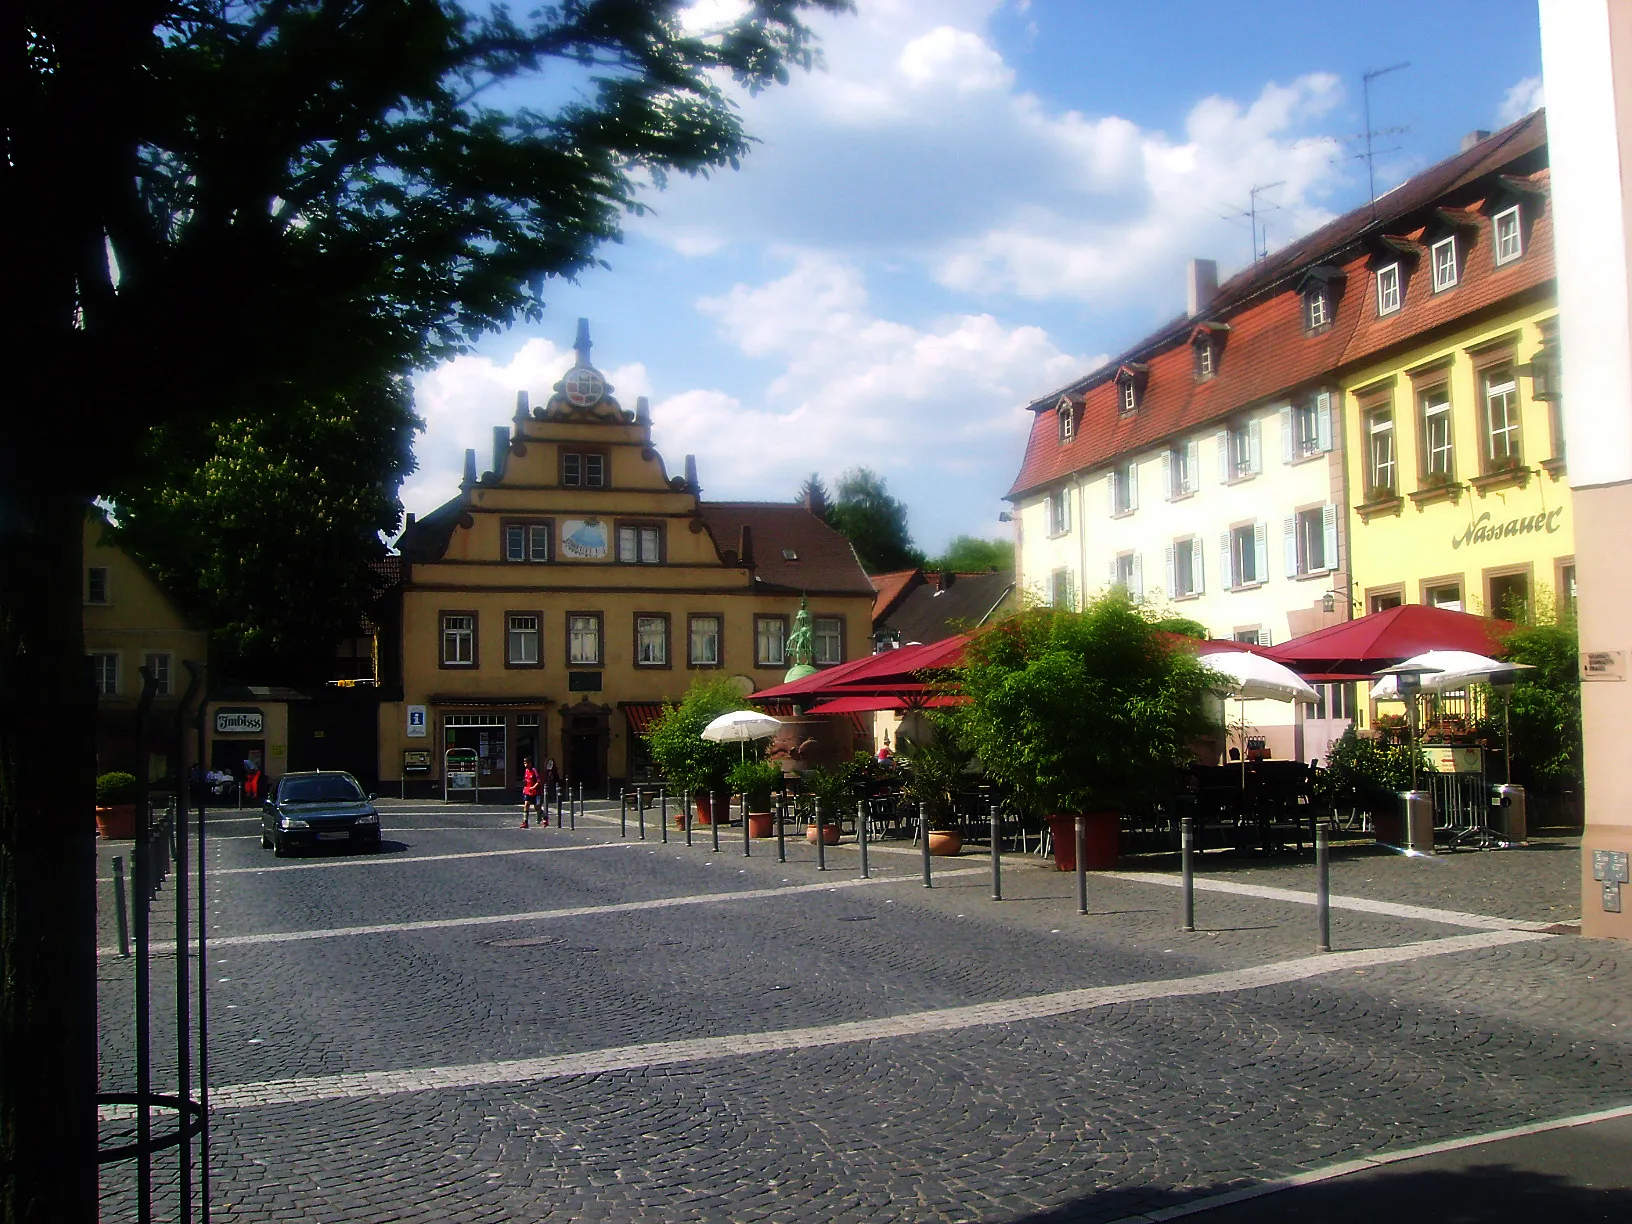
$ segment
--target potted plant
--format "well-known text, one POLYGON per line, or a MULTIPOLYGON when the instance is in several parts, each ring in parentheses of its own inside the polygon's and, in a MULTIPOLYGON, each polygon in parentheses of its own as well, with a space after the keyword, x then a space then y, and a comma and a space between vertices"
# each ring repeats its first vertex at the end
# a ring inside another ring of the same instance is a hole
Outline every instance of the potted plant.
MULTIPOLYGON (((741 750, 735 745, 716 743, 702 739, 701 731, 722 713, 751 707, 729 679, 695 680, 678 705, 667 705, 644 736, 654 761, 675 792, 695 796, 700 824, 708 824, 712 818, 713 796, 724 789, 730 769, 741 759, 741 750)), ((676 820, 683 822, 683 813, 676 820)))
POLYGON ((937 715, 933 722, 937 732, 933 738, 915 739, 904 735, 897 737, 898 755, 904 766, 903 791, 908 800, 921 805, 926 819, 930 854, 952 856, 961 853, 962 839, 955 809, 955 793, 974 762, 974 754, 956 740, 956 715, 937 715))
POLYGON ((115 771, 99 775, 96 785, 96 821, 99 834, 103 840, 127 840, 135 837, 137 780, 131 773, 115 771))
POLYGON ((867 759, 865 754, 858 754, 858 758, 830 768, 816 766, 804 772, 803 783, 808 795, 819 807, 821 821, 819 834, 814 814, 806 832, 807 840, 814 844, 819 836, 828 844, 838 844, 840 837, 840 817, 857 801, 858 761, 867 759))
POLYGON ((1100 870, 1116 863, 1120 812, 1149 803, 1175 789, 1180 770, 1189 764, 1190 745, 1216 732, 1206 699, 1211 678, 1181 638, 1162 632, 1150 611, 1114 590, 1078 613, 1046 608, 1029 609, 1002 620, 970 642, 958 687, 970 699, 953 717, 960 742, 978 757, 989 777, 1052 824, 1057 868, 1075 870, 1075 819, 1084 816, 1088 826, 1087 865, 1100 870))
POLYGON ((758 759, 743 759, 733 766, 727 776, 727 781, 733 792, 741 794, 745 803, 750 836, 757 838, 771 837, 774 833, 773 794, 782 779, 782 772, 776 764, 758 759))

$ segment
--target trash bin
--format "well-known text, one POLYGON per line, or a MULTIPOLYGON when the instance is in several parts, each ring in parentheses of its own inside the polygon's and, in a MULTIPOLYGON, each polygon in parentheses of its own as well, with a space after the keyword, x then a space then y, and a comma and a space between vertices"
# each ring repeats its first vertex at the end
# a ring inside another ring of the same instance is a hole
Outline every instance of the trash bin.
POLYGON ((1527 839, 1527 802, 1524 786, 1504 784, 1493 788, 1491 801, 1493 810, 1491 823, 1508 843, 1525 843, 1527 839))
POLYGON ((1432 799, 1429 792, 1420 790, 1400 792, 1403 814, 1403 844, 1406 849, 1427 855, 1434 854, 1434 821, 1432 799))

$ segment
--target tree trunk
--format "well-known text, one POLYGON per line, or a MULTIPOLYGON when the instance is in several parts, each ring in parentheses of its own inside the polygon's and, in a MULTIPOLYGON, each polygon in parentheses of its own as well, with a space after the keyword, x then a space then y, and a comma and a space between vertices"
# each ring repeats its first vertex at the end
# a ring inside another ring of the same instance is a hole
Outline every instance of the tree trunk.
POLYGON ((0 1220, 22 1224, 90 1224, 97 1219, 97 1061, 94 737, 95 703, 84 658, 81 606, 82 534, 86 505, 71 492, 42 490, 31 496, 14 486, 0 492, 0 1052, 0 1220))

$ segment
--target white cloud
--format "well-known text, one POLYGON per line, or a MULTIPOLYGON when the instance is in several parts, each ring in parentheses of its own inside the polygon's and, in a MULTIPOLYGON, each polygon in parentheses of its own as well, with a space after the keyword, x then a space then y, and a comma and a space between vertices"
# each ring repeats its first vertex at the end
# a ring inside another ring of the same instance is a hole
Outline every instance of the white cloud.
POLYGON ((1524 77, 1506 92, 1498 109, 1497 121, 1500 126, 1506 126, 1542 107, 1545 102, 1542 78, 1538 75, 1524 77))
POLYGON ((1251 100, 1209 97, 1193 105, 1178 136, 1143 127, 1123 116, 1061 110, 1024 91, 986 31, 997 0, 946 0, 930 6, 905 0, 864 0, 854 16, 817 19, 826 67, 743 103, 745 122, 759 141, 740 172, 699 183, 680 181, 650 199, 656 213, 640 225, 684 255, 713 254, 725 248, 779 243, 859 258, 881 253, 908 261, 957 291, 1093 302, 1113 293, 1132 308, 1170 306, 1178 297, 1183 260, 1207 254, 1238 266, 1247 260, 1246 235, 1217 216, 1245 204, 1250 186, 1277 182, 1272 240, 1284 241, 1330 218, 1323 202, 1345 173, 1337 142, 1310 134, 1343 98, 1338 78, 1321 72, 1266 86, 1251 100))

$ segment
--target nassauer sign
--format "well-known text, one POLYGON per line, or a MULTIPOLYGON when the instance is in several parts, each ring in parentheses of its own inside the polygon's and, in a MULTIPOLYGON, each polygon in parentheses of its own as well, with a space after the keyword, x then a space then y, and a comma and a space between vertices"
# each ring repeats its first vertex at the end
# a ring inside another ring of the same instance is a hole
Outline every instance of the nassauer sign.
POLYGON ((1464 531, 1451 537, 1453 549, 1529 534, 1554 534, 1560 530, 1559 520, 1564 508, 1560 507, 1547 512, 1496 522, 1489 511, 1481 513, 1464 531))

